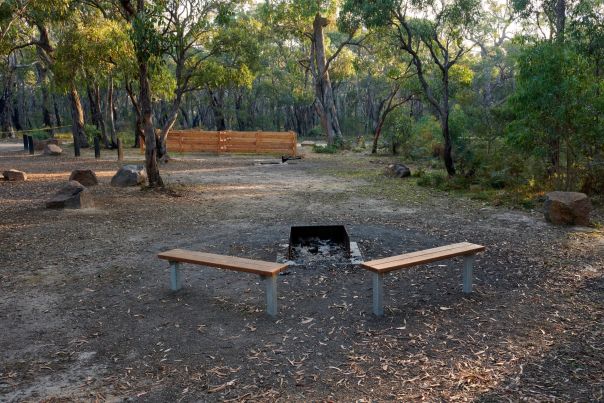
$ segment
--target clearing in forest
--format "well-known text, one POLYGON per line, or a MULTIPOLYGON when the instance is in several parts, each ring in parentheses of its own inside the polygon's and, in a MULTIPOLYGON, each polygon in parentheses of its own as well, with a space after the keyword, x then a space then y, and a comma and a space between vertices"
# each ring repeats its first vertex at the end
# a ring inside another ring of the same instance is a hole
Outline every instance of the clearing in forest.
MULTIPOLYGON (((604 235, 596 229, 557 227, 545 223, 541 212, 513 210, 415 186, 415 179, 386 178, 382 173, 387 159, 345 153, 334 156, 314 154, 286 164, 258 164, 259 156, 183 156, 161 167, 169 192, 110 187, 109 180, 119 166, 114 160, 94 160, 86 150, 82 158, 35 156, 3 148, 0 152, 1 169, 16 168, 28 172, 28 182, 0 182, 0 330, 0 400, 92 399, 107 400, 131 398, 143 401, 208 400, 258 401, 367 400, 484 400, 517 399, 601 401, 604 369, 604 235), (474 293, 466 297, 461 291, 461 261, 444 261, 398 271, 385 278, 384 318, 371 315, 371 274, 353 264, 326 264, 319 258, 291 267, 279 279, 279 317, 265 316, 262 286, 255 275, 184 265, 182 291, 170 292, 167 263, 156 258, 158 251, 180 248, 272 261, 283 253, 292 225, 343 224, 366 260, 464 241, 487 246, 475 263, 474 293), (97 205, 92 210, 45 210, 44 202, 76 168, 94 168, 102 184, 90 189, 97 205)), ((127 159, 141 158, 137 151, 128 151, 127 159)), ((595 210, 595 219, 602 221, 602 210, 595 210)))

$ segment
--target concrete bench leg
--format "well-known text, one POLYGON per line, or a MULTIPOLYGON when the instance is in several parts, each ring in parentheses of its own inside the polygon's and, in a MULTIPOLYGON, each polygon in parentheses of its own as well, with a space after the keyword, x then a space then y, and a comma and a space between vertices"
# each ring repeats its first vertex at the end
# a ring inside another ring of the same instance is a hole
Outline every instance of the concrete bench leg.
POLYGON ((463 292, 467 294, 472 293, 473 270, 473 264, 475 260, 475 255, 465 256, 464 258, 463 279, 462 277, 463 283, 463 292))
POLYGON ((263 281, 265 282, 266 290, 266 311, 268 315, 272 316, 276 316, 278 311, 277 304, 277 275, 273 276, 263 276, 263 281))
POLYGON ((383 288, 383 280, 384 274, 382 273, 372 272, 373 286, 373 311, 374 315, 379 316, 383 316, 384 312, 383 307, 383 299, 384 295, 383 288))
POLYGON ((171 261, 170 264, 170 278, 171 288, 174 292, 180 289, 182 285, 181 282, 181 275, 179 270, 180 268, 180 263, 178 262, 171 261))

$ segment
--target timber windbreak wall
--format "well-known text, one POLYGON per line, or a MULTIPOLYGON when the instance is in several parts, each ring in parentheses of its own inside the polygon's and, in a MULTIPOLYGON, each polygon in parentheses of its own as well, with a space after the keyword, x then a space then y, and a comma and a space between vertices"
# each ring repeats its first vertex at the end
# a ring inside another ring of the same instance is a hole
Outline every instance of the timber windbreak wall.
MULTIPOLYGON (((210 131, 188 130, 171 130, 168 135, 167 140, 167 146, 168 152, 178 153, 197 152, 234 153, 281 154, 280 155, 296 156, 297 142, 297 136, 295 132, 268 132, 258 131, 254 132, 232 131, 210 131)), ((144 148, 144 141, 141 141, 141 148, 144 148)))

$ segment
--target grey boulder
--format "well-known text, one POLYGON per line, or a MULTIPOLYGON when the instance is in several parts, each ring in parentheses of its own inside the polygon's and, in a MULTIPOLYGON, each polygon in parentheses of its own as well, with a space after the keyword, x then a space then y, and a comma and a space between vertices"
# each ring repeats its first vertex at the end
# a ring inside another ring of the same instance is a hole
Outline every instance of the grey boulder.
POLYGON ((26 181, 27 179, 27 175, 25 172, 13 169, 9 169, 11 170, 4 171, 3 174, 4 179, 10 181, 26 181))
POLYGON ((399 178, 402 178, 411 176, 411 172, 409 168, 406 166, 402 164, 390 164, 386 169, 386 175, 399 178))
POLYGON ((57 145, 55 144, 47 144, 44 149, 43 153, 46 155, 56 156, 61 155, 63 150, 57 145))
POLYGON ((547 194, 544 206, 544 214, 547 221, 553 224, 577 225, 581 225, 585 226, 590 224, 589 215, 592 208, 590 200, 586 194, 577 192, 571 192, 555 191, 547 194))
POLYGON ((62 187, 50 200, 46 202, 46 208, 53 209, 61 209, 65 208, 74 209, 87 208, 94 207, 94 203, 89 191, 81 184, 76 181, 70 181, 62 187))
POLYGON ((55 138, 40 140, 35 138, 33 139, 34 149, 38 151, 43 151, 46 147, 49 144, 53 144, 59 146, 61 145, 61 142, 57 139, 53 139, 55 138))
POLYGON ((76 181, 83 185, 87 187, 92 186, 98 185, 99 181, 94 171, 89 169, 76 169, 72 171, 72 172, 69 178, 70 181, 76 181))
POLYGON ((111 186, 124 187, 137 186, 145 183, 147 179, 146 171, 145 171, 143 166, 135 165, 125 165, 118 170, 111 180, 111 186))

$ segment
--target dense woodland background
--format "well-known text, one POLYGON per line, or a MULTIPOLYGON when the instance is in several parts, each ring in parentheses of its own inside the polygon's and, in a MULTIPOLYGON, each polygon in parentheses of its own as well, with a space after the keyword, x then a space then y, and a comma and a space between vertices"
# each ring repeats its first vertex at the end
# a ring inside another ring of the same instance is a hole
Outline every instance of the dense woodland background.
POLYGON ((71 132, 77 145, 86 148, 97 135, 108 148, 115 146, 117 135, 135 147, 140 139, 146 142, 146 165, 151 186, 162 186, 158 162, 166 159, 165 139, 171 128, 201 128, 213 130, 294 130, 303 138, 326 139, 328 146, 317 151, 334 152, 340 149, 400 154, 404 161, 418 163, 421 183, 442 187, 516 188, 530 193, 553 188, 604 194, 604 127, 601 121, 604 108, 604 3, 600 0, 516 0, 512 1, 444 0, 241 1, 237 0, 3 0, 0 6, 0 121, 2 137, 12 137, 27 129, 40 138, 71 132))

